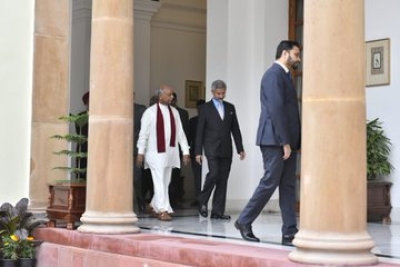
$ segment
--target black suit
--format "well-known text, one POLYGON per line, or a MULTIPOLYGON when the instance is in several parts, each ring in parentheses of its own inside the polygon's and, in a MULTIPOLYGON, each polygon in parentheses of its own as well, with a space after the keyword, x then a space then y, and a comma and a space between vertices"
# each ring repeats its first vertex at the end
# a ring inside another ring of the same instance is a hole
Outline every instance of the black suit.
POLYGON ((209 172, 206 176, 206 179, 202 190, 199 196, 199 201, 200 205, 206 205, 215 186, 215 191, 213 197, 212 209, 211 214, 223 215, 225 211, 227 184, 232 160, 232 140, 231 136, 233 136, 238 154, 244 151, 242 143, 242 139, 239 125, 234 106, 223 100, 224 110, 224 118, 222 120, 214 104, 213 99, 200 107, 195 145, 195 155, 201 155, 203 147, 208 162, 209 172))
POLYGON ((134 103, 134 158, 134 163, 133 161, 134 169, 134 203, 138 203, 137 204, 139 211, 143 211, 145 207, 145 203, 144 199, 142 195, 142 172, 141 168, 137 167, 135 163, 138 151, 137 146, 137 139, 138 141, 141 125, 141 119, 143 114, 146 109, 147 108, 143 105, 138 104, 134 103))
POLYGON ((174 107, 178 110, 182 125, 182 127, 186 136, 188 135, 189 127, 189 115, 188 111, 177 106, 174 107))
MULTIPOLYGON (((80 169, 85 169, 85 171, 81 173, 80 172, 76 174, 76 178, 86 180, 87 176, 87 157, 77 157, 76 160, 76 167, 80 169)), ((88 122, 83 125, 81 125, 75 124, 75 129, 77 134, 82 135, 88 138, 88 129, 89 125, 88 122)), ((81 144, 79 142, 76 147, 76 151, 82 153, 88 153, 88 141, 85 142, 81 144)), ((83 115, 89 112, 88 111, 87 109, 86 111, 79 112, 78 115, 83 115)))
MULTIPOLYGON (((169 196, 171 205, 175 208, 178 208, 184 194, 184 186, 183 177, 181 177, 181 168, 173 168, 172 170, 171 177, 171 181, 169 187, 169 196)), ((174 106, 178 111, 183 129, 186 137, 187 137, 188 133, 189 123, 189 115, 188 111, 177 106, 174 106)), ((180 149, 180 158, 182 158, 182 152, 180 149)))
POLYGON ((195 144, 197 128, 198 120, 198 116, 194 116, 196 117, 192 117, 189 121, 189 127, 188 136, 187 136, 190 149, 191 165, 194 178, 195 196, 197 200, 199 196, 201 191, 201 180, 202 168, 200 164, 195 160, 195 144))

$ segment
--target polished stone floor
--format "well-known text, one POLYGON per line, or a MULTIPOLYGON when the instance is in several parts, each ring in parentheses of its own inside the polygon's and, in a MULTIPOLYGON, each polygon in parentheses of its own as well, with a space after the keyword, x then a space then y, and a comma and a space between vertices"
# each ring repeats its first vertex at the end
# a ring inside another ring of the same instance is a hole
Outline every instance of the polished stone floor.
MULTIPOLYGON (((168 222, 163 222, 146 214, 139 214, 137 225, 145 232, 184 235, 188 237, 199 238, 216 239, 227 242, 240 243, 244 242, 249 245, 271 247, 280 247, 283 249, 293 249, 289 247, 280 246, 281 232, 280 233, 281 222, 280 213, 262 213, 253 224, 253 231, 255 235, 261 239, 261 243, 253 243, 242 240, 240 234, 233 225, 238 216, 238 212, 227 212, 232 216, 231 220, 227 221, 200 217, 196 209, 187 209, 175 209, 175 215, 172 221, 168 222)), ((400 263, 400 224, 396 224, 368 223, 368 231, 375 243, 375 247, 373 248, 372 252, 381 258, 386 259, 392 262, 400 263)))

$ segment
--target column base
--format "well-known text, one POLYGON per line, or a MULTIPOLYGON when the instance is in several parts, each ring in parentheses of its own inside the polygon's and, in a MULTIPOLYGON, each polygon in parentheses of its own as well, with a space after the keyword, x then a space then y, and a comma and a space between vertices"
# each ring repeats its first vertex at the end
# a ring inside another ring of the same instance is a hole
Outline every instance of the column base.
POLYGON ((46 213, 46 210, 48 206, 48 200, 44 201, 38 200, 30 199, 29 204, 29 208, 28 206, 29 211, 34 213, 35 214, 42 213, 46 213))
POLYGON ((312 264, 343 265, 372 265, 377 263, 378 259, 375 255, 371 253, 371 249, 374 247, 374 243, 366 231, 346 234, 329 232, 317 232, 305 230, 300 230, 296 235, 293 243, 297 248, 289 254, 289 259, 296 262, 312 264))
POLYGON ((110 234, 126 234, 139 233, 141 229, 135 225, 138 219, 134 213, 124 214, 112 214, 114 215, 106 214, 102 215, 102 214, 94 216, 84 213, 80 220, 82 224, 77 230, 84 233, 110 234))

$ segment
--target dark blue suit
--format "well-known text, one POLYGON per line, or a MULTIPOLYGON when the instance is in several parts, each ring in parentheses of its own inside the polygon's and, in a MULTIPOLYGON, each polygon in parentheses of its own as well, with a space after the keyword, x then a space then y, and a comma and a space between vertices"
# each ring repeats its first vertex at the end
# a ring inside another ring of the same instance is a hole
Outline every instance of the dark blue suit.
POLYGON ((238 221, 241 225, 251 225, 261 212, 269 200, 276 188, 279 186, 279 200, 283 221, 282 232, 283 236, 297 233, 297 225, 295 209, 295 196, 297 155, 296 151, 300 148, 300 130, 301 132, 297 94, 289 74, 279 64, 274 63, 266 72, 263 77, 261 83, 260 102, 261 100, 261 111, 256 143, 260 148, 263 158, 264 170, 264 174, 260 182, 253 195, 239 216, 238 221), (291 155, 287 160, 283 160, 283 145, 290 144, 292 151, 291 155))
POLYGON ((239 153, 244 151, 240 129, 235 109, 231 103, 223 101, 224 111, 224 118, 222 120, 212 100, 200 106, 198 120, 195 144, 195 155, 201 155, 203 147, 208 164, 209 172, 206 176, 205 182, 202 190, 199 196, 199 201, 200 205, 206 205, 215 186, 211 214, 223 215, 225 211, 227 184, 231 166, 233 149, 232 148, 232 140, 231 136, 233 136, 237 151, 239 153))

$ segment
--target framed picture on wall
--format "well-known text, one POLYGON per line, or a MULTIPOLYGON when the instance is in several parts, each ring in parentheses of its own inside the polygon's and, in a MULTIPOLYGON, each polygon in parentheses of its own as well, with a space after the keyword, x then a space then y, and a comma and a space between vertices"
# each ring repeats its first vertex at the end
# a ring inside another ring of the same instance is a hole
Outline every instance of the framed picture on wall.
POLYGON ((390 84, 390 39, 379 39, 381 40, 366 41, 366 87, 384 85, 390 84))
POLYGON ((185 107, 188 108, 196 108, 196 104, 197 100, 202 99, 204 99, 204 90, 202 81, 186 80, 185 83, 185 107))

